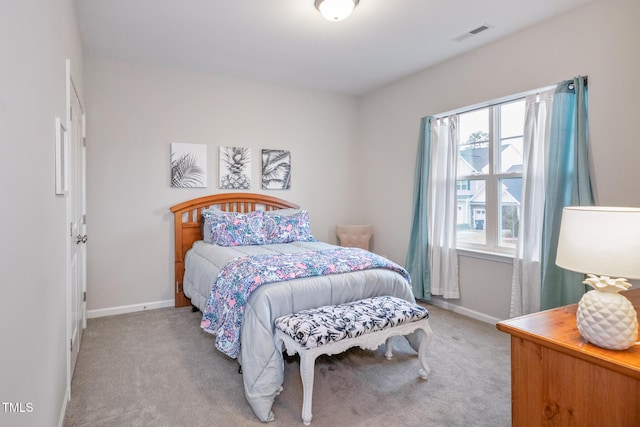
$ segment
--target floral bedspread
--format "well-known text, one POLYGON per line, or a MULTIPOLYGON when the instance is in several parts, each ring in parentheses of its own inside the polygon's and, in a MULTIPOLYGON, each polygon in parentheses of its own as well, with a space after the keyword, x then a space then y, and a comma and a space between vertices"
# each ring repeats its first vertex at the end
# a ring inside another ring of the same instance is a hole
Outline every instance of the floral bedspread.
POLYGON ((201 325, 206 332, 216 335, 215 345, 218 350, 233 358, 237 357, 240 351, 240 332, 245 304, 254 290, 264 284, 314 276, 345 273, 369 269, 383 268, 398 272, 410 283, 410 278, 406 270, 386 258, 358 248, 339 247, 332 249, 308 252, 287 254, 271 254, 239 257, 228 263, 221 272, 213 285, 211 294, 207 301, 201 325))

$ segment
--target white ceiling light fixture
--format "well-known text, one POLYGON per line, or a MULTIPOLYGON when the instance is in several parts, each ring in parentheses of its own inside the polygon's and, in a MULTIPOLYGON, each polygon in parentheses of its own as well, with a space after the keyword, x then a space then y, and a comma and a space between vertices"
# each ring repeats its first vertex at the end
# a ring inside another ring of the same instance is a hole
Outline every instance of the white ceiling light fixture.
POLYGON ((326 19, 330 21, 340 21, 346 19, 353 11, 358 4, 360 0, 315 0, 315 7, 322 15, 326 19))

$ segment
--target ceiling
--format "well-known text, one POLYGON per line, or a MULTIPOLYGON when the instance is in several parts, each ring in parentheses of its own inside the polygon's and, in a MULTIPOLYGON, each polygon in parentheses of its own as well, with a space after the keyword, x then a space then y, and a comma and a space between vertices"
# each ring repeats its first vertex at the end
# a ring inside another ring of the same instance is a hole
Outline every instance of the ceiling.
POLYGON ((176 68, 217 73, 243 78, 352 95, 362 95, 401 78, 586 3, 593 0, 362 0, 348 19, 338 22, 325 21, 314 7, 314 0, 75 0, 83 48, 91 56, 176 68), (490 26, 487 30, 471 37, 468 32, 484 25, 490 26))

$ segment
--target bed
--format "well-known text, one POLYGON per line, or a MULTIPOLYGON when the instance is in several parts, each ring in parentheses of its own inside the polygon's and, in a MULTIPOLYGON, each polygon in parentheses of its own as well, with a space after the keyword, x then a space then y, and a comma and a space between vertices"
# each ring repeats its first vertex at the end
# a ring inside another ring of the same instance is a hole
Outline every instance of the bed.
MULTIPOLYGON (((374 266, 366 269, 318 276, 302 277, 262 284, 254 289, 245 302, 240 326, 237 332, 239 342, 237 354, 225 351, 215 343, 217 348, 238 360, 241 365, 246 399, 259 419, 264 422, 273 421, 275 417, 271 409, 273 401, 282 388, 284 371, 282 349, 276 348, 274 341, 274 320, 283 315, 320 306, 338 304, 381 295, 390 295, 415 303, 408 276, 401 268, 378 268, 374 266)), ((203 242, 202 214, 212 207, 226 213, 247 214, 253 212, 276 215, 283 210, 299 210, 299 205, 272 196, 250 193, 223 193, 190 200, 171 207, 175 221, 175 306, 180 307, 192 305, 204 312, 203 325, 210 308, 206 303, 211 301, 211 289, 217 278, 222 279, 221 269, 241 260, 295 256, 302 256, 319 260, 327 254, 346 249, 312 239, 271 244, 244 245, 223 247, 203 242)), ((354 249, 378 261, 382 259, 392 265, 391 261, 360 249, 354 249)), ((414 350, 419 347, 419 336, 413 335, 407 337, 414 350)))

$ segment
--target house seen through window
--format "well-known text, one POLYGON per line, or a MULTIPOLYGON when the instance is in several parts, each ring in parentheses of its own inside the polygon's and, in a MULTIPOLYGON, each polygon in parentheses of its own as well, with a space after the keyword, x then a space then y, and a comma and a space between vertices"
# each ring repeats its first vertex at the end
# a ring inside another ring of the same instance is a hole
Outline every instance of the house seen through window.
POLYGON ((523 165, 523 135, 525 115, 525 99, 522 98, 459 114, 457 180, 456 191, 457 207, 456 211, 457 247, 461 248, 513 253, 516 245, 520 212, 523 165))

